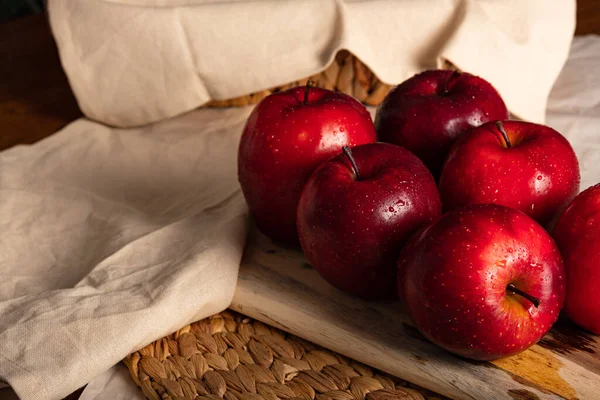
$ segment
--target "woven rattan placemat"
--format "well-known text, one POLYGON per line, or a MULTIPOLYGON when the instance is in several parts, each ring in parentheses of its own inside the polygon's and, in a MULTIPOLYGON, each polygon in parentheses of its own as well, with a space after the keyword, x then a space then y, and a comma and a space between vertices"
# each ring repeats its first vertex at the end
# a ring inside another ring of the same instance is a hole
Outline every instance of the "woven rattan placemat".
POLYGON ((431 400, 444 398, 419 387, 393 377, 282 331, 236 313, 226 311, 187 326, 168 336, 158 340, 130 355, 124 360, 133 379, 148 399, 252 400, 302 399, 307 400, 393 400, 397 399, 416 400, 431 400))

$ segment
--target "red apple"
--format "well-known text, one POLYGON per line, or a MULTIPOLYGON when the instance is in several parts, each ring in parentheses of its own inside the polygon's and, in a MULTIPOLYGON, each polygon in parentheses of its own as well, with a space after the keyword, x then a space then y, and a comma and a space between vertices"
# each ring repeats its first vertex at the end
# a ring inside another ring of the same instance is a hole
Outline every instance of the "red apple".
POLYGON ((297 222, 300 242, 307 258, 321 275, 334 286, 351 294, 370 299, 381 298, 391 298, 396 296, 396 261, 403 244, 416 229, 429 223, 441 214, 441 204, 434 179, 421 161, 406 149, 391 144, 375 143, 355 147, 325 163, 317 169, 308 181, 302 193, 298 207, 297 222))
POLYGON ((571 203, 560 218, 554 230, 554 236, 564 258, 567 280, 567 294, 565 302, 565 313, 577 324, 595 333, 600 335, 600 184, 586 190, 577 196, 571 203))
POLYGON ((417 155, 426 164, 437 179, 447 153, 459 135, 472 128, 489 121, 507 119, 508 115, 507 109, 501 97, 491 84, 479 77, 470 74, 441 70, 434 70, 421 73, 407 80, 392 90, 378 107, 375 124, 379 140, 403 146, 417 155))
POLYGON ((261 231, 275 240, 297 244, 296 222, 296 208, 303 186, 314 170, 322 163, 341 151, 342 147, 374 142, 376 138, 371 116, 363 105, 348 95, 323 89, 305 87, 295 88, 268 96, 256 106, 245 125, 238 152, 238 178, 251 213, 261 231))
POLYGON ((564 300, 566 284, 562 259, 557 247, 547 232, 528 216, 518 211, 497 205, 488 204, 469 206, 446 214, 434 224, 414 236, 404 249, 399 259, 399 290, 417 327, 426 337, 446 350, 471 359, 490 360, 515 354, 533 345, 549 330, 557 318, 564 300))
POLYGON ((546 126, 520 121, 489 122, 469 132, 460 138, 450 152, 444 166, 440 180, 440 193, 446 211, 465 205, 493 203, 517 209, 529 215, 542 224, 546 224, 572 200, 579 190, 580 174, 577 158, 569 142, 558 132, 546 126))

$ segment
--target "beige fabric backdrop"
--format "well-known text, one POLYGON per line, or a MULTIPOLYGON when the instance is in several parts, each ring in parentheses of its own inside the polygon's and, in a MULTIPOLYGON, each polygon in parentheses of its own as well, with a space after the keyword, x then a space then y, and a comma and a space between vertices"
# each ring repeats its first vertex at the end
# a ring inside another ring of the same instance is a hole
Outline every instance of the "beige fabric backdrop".
POLYGON ((566 58, 575 23, 575 0, 531 0, 261 0, 109 0, 49 0, 50 23, 57 41, 63 64, 83 112, 91 118, 114 126, 135 126, 173 116, 193 109, 212 99, 226 99, 297 80, 325 69, 339 49, 348 49, 364 62, 386 83, 395 84, 426 68, 435 68, 446 58, 463 70, 480 75, 494 84, 514 114, 527 120, 543 122, 548 94, 566 58))

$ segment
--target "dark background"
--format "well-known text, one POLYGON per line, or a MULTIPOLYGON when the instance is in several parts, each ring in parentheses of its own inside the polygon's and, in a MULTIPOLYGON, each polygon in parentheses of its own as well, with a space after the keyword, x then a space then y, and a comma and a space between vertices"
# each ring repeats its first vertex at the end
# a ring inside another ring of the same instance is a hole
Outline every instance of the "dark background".
POLYGON ((8 21, 12 19, 28 15, 40 13, 44 10, 44 0, 0 0, 0 23, 8 21))

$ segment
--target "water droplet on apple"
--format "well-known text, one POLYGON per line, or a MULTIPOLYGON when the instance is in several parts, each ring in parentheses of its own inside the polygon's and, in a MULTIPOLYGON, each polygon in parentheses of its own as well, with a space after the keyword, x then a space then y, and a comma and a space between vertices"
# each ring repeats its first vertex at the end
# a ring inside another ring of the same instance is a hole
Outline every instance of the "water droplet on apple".
POLYGON ((538 175, 537 178, 537 180, 542 180, 543 179, 542 175, 538 175))
POLYGON ((392 207, 389 207, 388 211, 390 212, 394 212, 396 210, 392 207))
POLYGON ((402 200, 399 200, 395 203, 400 206, 404 206, 405 204, 406 203, 402 200))
POLYGON ((596 225, 596 218, 592 217, 590 218, 588 218, 587 222, 587 226, 590 227, 594 227, 592 226, 596 225))

